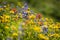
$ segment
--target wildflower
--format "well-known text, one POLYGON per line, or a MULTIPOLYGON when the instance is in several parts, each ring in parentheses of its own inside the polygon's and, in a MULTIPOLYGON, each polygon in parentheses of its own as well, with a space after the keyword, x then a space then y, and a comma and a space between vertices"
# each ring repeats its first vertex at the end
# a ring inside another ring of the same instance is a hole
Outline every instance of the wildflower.
POLYGON ((28 6, 26 2, 24 5, 24 10, 27 10, 28 8, 28 6))
POLYGON ((22 25, 25 25, 25 23, 22 23, 22 25))
POLYGON ((60 35, 56 33, 52 34, 47 35, 50 37, 54 36, 55 37, 60 37, 60 35))
POLYGON ((47 25, 43 25, 42 27, 41 25, 43 32, 43 33, 47 33, 48 32, 48 28, 47 25))
POLYGON ((42 22, 45 22, 45 18, 43 17, 41 18, 42 22))
POLYGON ((11 10, 10 13, 14 14, 14 11, 11 10))
POLYGON ((53 25, 49 25, 50 28, 53 28, 55 26, 53 25))
POLYGON ((30 8, 26 9, 29 11, 30 11, 30 8))
POLYGON ((31 18, 34 19, 35 18, 35 14, 34 16, 33 14, 29 16, 30 20, 31 18))
POLYGON ((3 7, 6 8, 6 6, 3 7))
POLYGON ((47 21, 49 21, 49 19, 47 18, 44 19, 47 21))
POLYGON ((22 18, 22 14, 21 15, 20 13, 19 18, 22 18))
POLYGON ((13 37, 17 37, 18 35, 18 33, 13 33, 12 35, 13 37))
POLYGON ((60 35, 56 33, 55 35, 56 37, 60 37, 60 35))
POLYGON ((9 7, 6 7, 6 10, 9 10, 9 7))
POLYGON ((7 15, 2 15, 7 19, 11 17, 7 15))
POLYGON ((22 31, 19 31, 20 34, 22 34, 22 31))
POLYGON ((10 20, 5 19, 5 22, 10 22, 10 20))
POLYGON ((44 24, 42 22, 38 22, 39 26, 40 25, 44 24))
POLYGON ((28 23, 33 24, 34 24, 33 20, 32 20, 28 23))
POLYGON ((36 17, 38 19, 42 18, 42 15, 41 14, 37 14, 36 17))
POLYGON ((25 10, 22 14, 23 18, 27 18, 28 15, 26 11, 25 10))
POLYGON ((53 23, 53 19, 51 18, 50 17, 50 22, 53 23))
POLYGON ((58 29, 59 27, 57 25, 53 25, 55 26, 53 27, 58 29))
POLYGON ((45 25, 46 25, 49 23, 47 22, 42 23, 45 25))
POLYGON ((28 24, 30 23, 29 20, 26 20, 25 23, 28 24))
POLYGON ((4 10, 2 9, 4 8, 0 8, 0 11, 4 10))
POLYGON ((1 19, 4 19, 4 17, 2 16, 0 16, 1 19))
POLYGON ((28 10, 25 10, 28 15, 31 13, 30 10, 30 8, 26 9, 28 10))
POLYGON ((42 31, 40 27, 34 27, 33 30, 37 32, 41 32, 42 31))
POLYGON ((2 23, 6 22, 4 21, 6 20, 1 20, 2 23))
POLYGON ((15 12, 17 12, 17 9, 15 8, 10 9, 15 12))
POLYGON ((18 15, 16 15, 16 18, 18 18, 18 15))
POLYGON ((43 34, 38 34, 38 37, 45 40, 49 40, 49 38, 43 34))
POLYGON ((21 7, 24 8, 24 6, 21 7))
POLYGON ((15 26, 13 24, 11 27, 12 30, 17 30, 15 26))
POLYGON ((6 26, 4 27, 7 29, 10 27, 6 26))
POLYGON ((31 12, 27 10, 28 11, 26 11, 29 15, 31 12))

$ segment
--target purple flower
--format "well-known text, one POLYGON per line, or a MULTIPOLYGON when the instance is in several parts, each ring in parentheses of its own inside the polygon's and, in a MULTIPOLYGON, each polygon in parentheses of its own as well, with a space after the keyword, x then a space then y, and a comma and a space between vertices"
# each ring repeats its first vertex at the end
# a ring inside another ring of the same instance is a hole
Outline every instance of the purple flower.
POLYGON ((24 10, 27 10, 28 8, 28 6, 26 2, 24 5, 24 10))
POLYGON ((22 12, 22 14, 23 18, 27 17, 27 12, 23 11, 25 12, 22 12))
POLYGON ((28 13, 24 11, 23 14, 26 15, 28 13))
POLYGON ((47 33, 48 32, 48 28, 43 25, 42 27, 43 33, 47 33))

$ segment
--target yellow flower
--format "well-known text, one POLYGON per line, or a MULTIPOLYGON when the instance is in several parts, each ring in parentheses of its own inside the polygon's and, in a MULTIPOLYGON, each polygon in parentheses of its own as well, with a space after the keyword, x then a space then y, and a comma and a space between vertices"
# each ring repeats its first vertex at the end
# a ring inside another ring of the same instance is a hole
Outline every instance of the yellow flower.
POLYGON ((40 25, 44 24, 42 22, 38 22, 39 26, 40 25))
POLYGON ((40 38, 44 38, 46 37, 42 34, 38 34, 38 37, 40 38))
POLYGON ((22 34, 22 31, 17 31, 21 34, 22 34))
POLYGON ((24 8, 24 6, 21 7, 24 8))
POLYGON ((33 20, 29 20, 31 21, 29 22, 30 24, 34 24, 33 20))
POLYGON ((7 18, 11 18, 9 17, 11 16, 5 15, 6 20, 7 18))
POLYGON ((27 9, 30 11, 30 8, 27 9))
POLYGON ((34 20, 35 16, 36 15, 31 15, 29 16, 30 20, 32 17, 34 20))
POLYGON ((3 17, 6 19, 11 17, 8 15, 3 14, 3 17))
POLYGON ((47 25, 48 23, 49 22, 44 22, 44 25, 47 25))
POLYGON ((54 36, 54 34, 48 34, 49 37, 54 36))
POLYGON ((16 15, 16 18, 18 18, 18 15, 16 15))
POLYGON ((18 33, 13 33, 12 35, 13 37, 17 37, 18 35, 18 33))
POLYGON ((6 20, 1 20, 2 23, 6 22, 4 21, 6 20))
POLYGON ((55 27, 53 25, 49 25, 50 29, 51 28, 55 27))
POLYGON ((56 22, 56 24, 60 29, 60 23, 58 22, 56 22))
POLYGON ((41 32, 43 30, 39 27, 36 27, 36 26, 32 29, 37 32, 41 32))
POLYGON ((29 18, 32 18, 31 14, 30 16, 29 14, 29 18))
POLYGON ((6 26, 4 27, 7 29, 10 27, 6 26))
POLYGON ((3 20, 5 18, 2 16, 0 16, 3 20))
POLYGON ((60 37, 60 35, 59 34, 55 34, 56 37, 60 37))
POLYGON ((0 11, 4 9, 2 8, 0 8, 0 11))
POLYGON ((22 23, 23 26, 25 26, 25 23, 22 23))
POLYGON ((11 10, 10 13, 14 14, 14 11, 11 10))
POLYGON ((20 13, 19 13, 21 18, 22 18, 22 14, 20 13))
POLYGON ((53 23, 53 19, 49 18, 51 19, 49 19, 51 23, 53 23))
POLYGON ((31 12, 27 10, 26 13, 27 11, 28 15, 31 13, 31 12))
POLYGON ((13 24, 11 27, 12 30, 17 30, 17 29, 13 24))
POLYGON ((9 7, 6 7, 6 10, 9 10, 9 7))
POLYGON ((49 19, 47 18, 44 19, 47 21, 49 21, 49 19))
POLYGON ((10 22, 10 20, 5 19, 5 22, 10 22))
POLYGON ((44 20, 45 20, 43 16, 41 19, 44 20))
POLYGON ((8 6, 4 5, 5 8, 8 6))
POLYGON ((56 25, 54 25, 54 28, 60 28, 56 25))
POLYGON ((38 34, 38 37, 45 40, 49 40, 49 38, 43 34, 38 34))
POLYGON ((60 35, 56 33, 55 34, 51 34, 47 35, 50 37, 52 36, 56 37, 60 37, 60 35))

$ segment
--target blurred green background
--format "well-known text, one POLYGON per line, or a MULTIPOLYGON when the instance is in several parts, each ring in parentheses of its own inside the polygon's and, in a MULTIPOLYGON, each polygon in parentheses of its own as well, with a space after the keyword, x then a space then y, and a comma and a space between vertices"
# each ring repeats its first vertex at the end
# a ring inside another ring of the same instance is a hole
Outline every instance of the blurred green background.
POLYGON ((60 0, 0 0, 0 2, 3 1, 8 1, 8 3, 9 3, 13 2, 16 6, 18 4, 15 4, 19 1, 23 3, 26 2, 28 3, 29 7, 31 7, 32 10, 33 8, 34 12, 40 13, 39 12, 43 14, 45 16, 50 17, 54 19, 55 19, 55 20, 60 22, 60 0))

